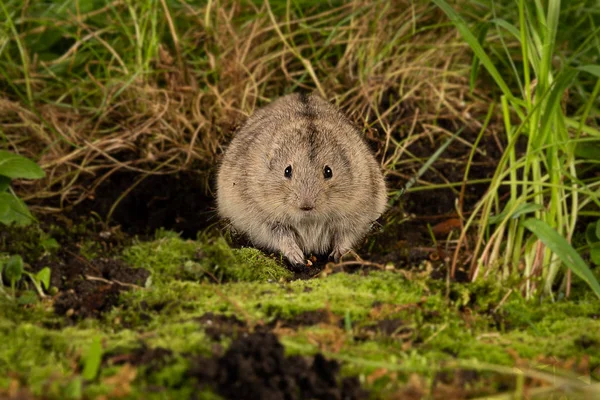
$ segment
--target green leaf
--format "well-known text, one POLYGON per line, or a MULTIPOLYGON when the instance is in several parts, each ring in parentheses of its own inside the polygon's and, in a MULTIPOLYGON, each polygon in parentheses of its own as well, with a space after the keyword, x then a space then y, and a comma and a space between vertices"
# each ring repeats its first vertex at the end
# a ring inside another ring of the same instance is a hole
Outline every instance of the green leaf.
POLYGON ((600 236, 598 236, 597 231, 597 223, 599 221, 590 223, 586 226, 585 237, 588 244, 591 245, 600 242, 600 236))
POLYGON ((536 211, 545 209, 542 205, 533 203, 520 203, 511 213, 511 204, 509 203, 501 213, 497 215, 489 217, 489 224, 495 224, 501 222, 507 218, 511 218, 515 219, 522 215, 536 211))
POLYGON ((600 244, 596 244, 590 248, 590 255, 592 262, 596 265, 600 266, 600 244))
POLYGON ((53 238, 49 237, 40 241, 40 244, 45 251, 48 252, 59 249, 60 247, 59 243, 53 238))
POLYGON ((98 373, 101 362, 103 351, 102 347, 101 338, 98 336, 93 339, 93 340, 90 346, 87 350, 84 356, 84 365, 82 375, 84 379, 89 380, 94 380, 98 373))
POLYGON ((45 172, 34 162, 24 157, 5 150, 0 150, 0 175, 14 179, 18 178, 31 179, 37 179, 45 177, 45 172))
POLYGON ((27 291, 23 291, 17 299, 17 303, 21 305, 23 305, 34 304, 38 302, 38 297, 35 291, 31 290, 25 290, 27 291))
POLYGON ((10 281, 11 285, 12 286, 21 279, 24 269, 22 257, 19 255, 13 255, 6 261, 4 270, 6 278, 10 281))
POLYGON ((1 201, 1 198, 0 200, 0 220, 10 211, 10 207, 8 203, 6 202, 1 201))
POLYGON ((577 74, 576 70, 569 68, 565 68, 556 79, 548 97, 542 118, 541 119, 541 124, 539 129, 540 133, 537 135, 536 142, 536 147, 546 145, 548 134, 552 128, 554 119, 552 117, 556 114, 556 110, 559 110, 561 100, 565 91, 569 86, 577 74))
POLYGON ((543 242, 553 253, 557 255, 566 266, 590 286, 594 293, 600 298, 600 284, 586 263, 573 247, 549 225, 544 221, 536 219, 527 219, 521 223, 543 242))
POLYGON ((4 213, 0 213, 0 223, 7 225, 14 223, 20 226, 24 226, 30 224, 34 220, 24 202, 15 196, 9 193, 0 193, 0 204, 4 204, 1 208, 8 207, 8 211, 4 213))
POLYGON ((600 65, 583 65, 585 66, 581 66, 577 67, 577 69, 594 75, 598 77, 600 77, 600 65))
POLYGON ((4 192, 7 191, 8 187, 10 186, 11 180, 11 179, 5 176, 0 175, 0 192, 4 192))
POLYGON ((600 218, 596 223, 596 236, 600 242, 600 218))
POLYGON ((40 282, 45 290, 48 290, 50 285, 51 270, 47 267, 45 267, 39 271, 36 275, 36 279, 40 282))
POLYGON ((500 18, 495 18, 490 21, 490 22, 495 24, 505 29, 514 36, 516 40, 520 42, 521 40, 520 32, 519 31, 516 27, 505 20, 500 18))
POLYGON ((75 376, 66 386, 64 390, 65 398, 70 399, 82 399, 82 391, 83 384, 81 376, 75 376))
POLYGON ((600 145, 594 143, 586 142, 584 143, 577 143, 575 150, 575 154, 577 158, 592 160, 600 160, 600 145))

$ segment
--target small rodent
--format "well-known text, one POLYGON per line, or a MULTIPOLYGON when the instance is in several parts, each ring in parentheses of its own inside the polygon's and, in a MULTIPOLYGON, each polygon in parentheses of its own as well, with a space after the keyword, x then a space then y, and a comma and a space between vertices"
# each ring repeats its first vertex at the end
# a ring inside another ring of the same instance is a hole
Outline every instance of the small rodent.
POLYGON ((234 229, 247 235, 255 246, 282 253, 293 265, 305 264, 305 254, 329 254, 336 262, 366 235, 371 225, 385 210, 387 198, 385 182, 377 161, 361 137, 358 129, 333 105, 317 95, 293 93, 280 98, 255 112, 240 128, 225 153, 217 176, 217 202, 219 215, 230 222, 234 229))

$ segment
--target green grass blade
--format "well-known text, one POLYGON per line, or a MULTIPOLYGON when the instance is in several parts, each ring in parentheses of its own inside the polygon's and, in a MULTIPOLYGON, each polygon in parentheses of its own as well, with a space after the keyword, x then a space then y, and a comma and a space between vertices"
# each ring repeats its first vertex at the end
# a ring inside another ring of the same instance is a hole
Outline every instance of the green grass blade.
POLYGON ((503 28, 507 31, 513 36, 514 36, 517 41, 521 41, 521 35, 518 29, 507 21, 501 18, 495 18, 490 21, 490 22, 495 24, 503 28))
POLYGON ((437 149, 434 153, 421 167, 418 171, 416 175, 411 178, 405 185, 403 189, 400 193, 402 194, 413 186, 416 181, 423 175, 440 156, 453 141, 457 137, 461 134, 464 129, 464 126, 454 134, 443 144, 437 149))
MULTIPOLYGON (((537 145, 539 146, 548 143, 546 139, 553 121, 553 118, 559 109, 561 100, 564 93, 578 73, 578 71, 571 69, 565 69, 559 76, 551 90, 547 100, 540 126, 537 145)), ((555 142, 554 138, 552 141, 555 142)))
POLYGON ((586 263, 573 247, 549 225, 544 221, 532 218, 522 222, 523 226, 536 235, 552 252, 556 254, 567 267, 588 284, 595 294, 600 298, 600 284, 586 263))
POLYGON ((500 214, 489 217, 488 224, 495 224, 503 221, 504 219, 509 218, 515 219, 525 214, 537 211, 543 210, 544 208, 542 205, 534 203, 521 203, 515 207, 511 207, 509 203, 505 208, 500 214))
POLYGON ((598 77, 600 77, 600 65, 585 65, 577 67, 578 70, 586 72, 594 75, 598 77))
POLYGON ((83 370, 82 375, 84 379, 89 380, 93 380, 97 375, 101 365, 102 356, 103 352, 101 338, 99 337, 95 337, 90 345, 87 350, 83 358, 83 370))
MULTIPOLYGON (((560 11, 560 0, 549 0, 547 7, 548 9, 546 21, 546 29, 543 36, 542 59, 539 78, 541 87, 546 88, 551 83, 550 78, 550 73, 552 66, 552 57, 554 53, 556 38, 556 34, 558 30, 558 22, 560 11)), ((539 4, 538 16, 543 15, 543 8, 539 4)))
POLYGON ((434 3, 445 12, 456 27, 464 39, 469 45, 475 54, 480 60, 501 90, 509 99, 513 100, 514 96, 491 60, 482 47, 477 39, 468 27, 466 23, 454 9, 444 0, 433 0, 434 3))
MULTIPOLYGON (((474 57, 472 61, 469 88, 472 94, 475 89, 476 84, 476 80, 479 70, 480 64, 480 60, 478 57, 474 57)), ((489 24, 482 24, 478 29, 478 33, 477 37, 480 44, 483 43, 487 35, 489 28, 489 24)))

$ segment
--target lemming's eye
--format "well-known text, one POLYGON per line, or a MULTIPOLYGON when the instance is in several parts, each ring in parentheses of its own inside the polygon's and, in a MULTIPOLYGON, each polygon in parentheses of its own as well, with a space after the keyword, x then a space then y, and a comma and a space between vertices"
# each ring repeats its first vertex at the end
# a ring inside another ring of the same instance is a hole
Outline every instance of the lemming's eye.
POLYGON ((288 165, 284 172, 284 176, 289 179, 291 179, 292 175, 292 166, 290 165, 288 165))
POLYGON ((329 166, 325 166, 323 172, 325 180, 326 179, 331 179, 333 174, 331 168, 329 166))

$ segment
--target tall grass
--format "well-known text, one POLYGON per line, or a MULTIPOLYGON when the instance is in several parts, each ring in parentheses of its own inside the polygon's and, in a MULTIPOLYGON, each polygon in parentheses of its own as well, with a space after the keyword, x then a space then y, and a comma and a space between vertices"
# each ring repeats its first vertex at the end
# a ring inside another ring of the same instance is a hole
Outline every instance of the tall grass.
POLYGON ((369 139, 379 147, 382 163, 393 180, 406 180, 423 160, 407 151, 407 147, 420 140, 434 142, 448 134, 436 126, 437 119, 460 120, 466 125, 477 126, 476 116, 488 110, 480 93, 471 94, 464 78, 468 57, 442 13, 428 2, 373 2, 255 1, 225 1, 194 4, 179 0, 109 1, 77 2, 58 0, 42 3, 5 0, 1 23, 0 64, 0 119, 0 145, 38 160, 49 173, 43 187, 25 194, 26 198, 57 198, 61 201, 54 207, 44 206, 44 210, 54 211, 83 201, 112 174, 122 170, 140 174, 171 174, 184 170, 202 174, 208 185, 211 168, 216 164, 221 147, 229 138, 234 126, 257 107, 289 91, 317 89, 346 110, 364 128, 369 139), (437 57, 441 48, 448 58, 437 57))
POLYGON ((600 87, 600 65, 581 65, 563 60, 557 63, 555 48, 561 5, 560 0, 538 1, 518 0, 518 24, 512 24, 508 20, 496 17, 487 22, 499 36, 506 55, 505 63, 514 74, 512 81, 517 83, 517 88, 512 88, 486 50, 461 16, 445 0, 433 0, 448 15, 481 64, 493 79, 500 91, 500 101, 507 141, 505 152, 501 159, 488 191, 466 224, 462 239, 470 228, 478 231, 471 271, 472 280, 481 275, 498 274, 504 279, 515 273, 522 273, 524 277, 524 291, 529 298, 538 291, 552 297, 557 291, 569 295, 572 271, 590 285, 599 297, 600 286, 583 259, 567 244, 572 241, 582 209, 592 209, 596 216, 600 207, 600 178, 586 174, 586 166, 597 165, 600 154, 591 152, 591 159, 579 157, 578 148, 600 143, 600 131, 587 123, 600 87), (568 115, 562 101, 578 74, 589 74, 597 81, 579 116, 568 115), (515 57, 505 43, 509 41, 519 43, 520 56, 515 57), (503 203, 501 196, 503 186, 509 188, 508 199, 503 203), (524 140, 526 144, 525 152, 519 152, 516 145, 524 140), (560 274, 564 266, 570 267, 565 274, 560 274))

